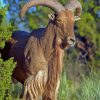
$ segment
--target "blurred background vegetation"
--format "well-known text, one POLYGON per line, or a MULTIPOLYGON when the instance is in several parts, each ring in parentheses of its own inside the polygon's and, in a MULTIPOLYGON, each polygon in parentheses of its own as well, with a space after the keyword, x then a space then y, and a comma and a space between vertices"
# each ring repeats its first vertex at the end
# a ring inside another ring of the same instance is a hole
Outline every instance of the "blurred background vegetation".
MULTIPOLYGON (((77 40, 77 42, 76 46, 67 51, 65 51, 64 66, 64 70, 62 75, 61 84, 59 91, 58 100, 100 100, 100 0, 78 0, 81 2, 83 9, 81 20, 75 22, 75 32, 77 40), (83 48, 79 47, 83 45, 83 48)), ((4 47, 5 43, 10 37, 13 31, 16 30, 22 30, 30 32, 35 28, 41 27, 45 27, 49 21, 48 14, 52 12, 51 10, 45 7, 33 7, 27 12, 26 17, 24 21, 21 20, 19 16, 20 10, 27 0, 0 0, 0 50, 4 47)), ((12 58, 6 61, 3 61, 0 57, 0 100, 19 100, 20 93, 21 93, 21 83, 15 84, 12 83, 11 78, 12 72, 15 66, 15 63, 14 63, 12 58)), ((67 3, 69 1, 67 0, 59 0, 63 5, 67 3)))

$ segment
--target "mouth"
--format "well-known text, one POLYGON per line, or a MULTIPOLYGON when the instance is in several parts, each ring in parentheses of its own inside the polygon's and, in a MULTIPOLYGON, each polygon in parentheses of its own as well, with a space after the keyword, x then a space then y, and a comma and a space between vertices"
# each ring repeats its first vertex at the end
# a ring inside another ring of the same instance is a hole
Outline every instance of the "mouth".
POLYGON ((75 42, 73 43, 67 43, 69 47, 71 47, 75 46, 76 43, 75 42))
POLYGON ((75 46, 76 42, 75 39, 71 38, 66 39, 68 40, 62 40, 61 47, 64 49, 69 48, 75 46))

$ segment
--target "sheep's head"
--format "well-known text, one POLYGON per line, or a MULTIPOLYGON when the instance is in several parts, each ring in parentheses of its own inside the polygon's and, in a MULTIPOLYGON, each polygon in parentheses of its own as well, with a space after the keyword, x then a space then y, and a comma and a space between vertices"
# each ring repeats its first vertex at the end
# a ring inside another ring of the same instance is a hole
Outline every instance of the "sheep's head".
POLYGON ((52 21, 53 19, 53 21, 58 29, 59 29, 60 32, 59 37, 62 42, 62 44, 63 42, 65 46, 67 45, 71 47, 75 45, 76 39, 75 41, 74 28, 74 24, 75 20, 78 20, 80 15, 81 15, 82 8, 81 5, 78 0, 70 0, 70 2, 64 6, 57 1, 49 0, 51 1, 47 0, 30 0, 29 2, 25 4, 21 11, 21 17, 23 18, 26 12, 30 7, 39 5, 46 6, 52 9, 55 13, 50 15, 49 16, 52 21), (74 11, 76 12, 76 16, 74 16, 74 11))
POLYGON ((61 44, 63 49, 64 48, 67 46, 67 47, 71 47, 75 45, 75 41, 74 28, 74 23, 75 19, 74 18, 74 13, 73 15, 72 11, 68 10, 63 10, 65 11, 62 11, 56 14, 55 14, 51 16, 55 16, 50 19, 52 19, 54 23, 56 28, 55 27, 58 37, 58 41, 60 41, 59 44, 61 44))

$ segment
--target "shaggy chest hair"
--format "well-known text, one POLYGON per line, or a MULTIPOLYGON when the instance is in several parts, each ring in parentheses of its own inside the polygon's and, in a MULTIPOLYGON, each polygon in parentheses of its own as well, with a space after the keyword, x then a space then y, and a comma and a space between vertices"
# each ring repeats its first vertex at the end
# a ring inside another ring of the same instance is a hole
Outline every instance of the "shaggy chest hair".
MULTIPOLYGON (((62 50, 58 44, 56 44, 55 48, 54 48, 50 51, 52 52, 48 51, 48 56, 46 55, 45 57, 45 50, 43 47, 41 50, 37 41, 37 45, 34 46, 36 51, 33 51, 27 50, 29 51, 25 53, 28 54, 28 53, 30 54, 29 57, 32 57, 32 58, 28 58, 28 56, 25 57, 27 57, 27 58, 25 62, 27 63, 25 64, 30 64, 26 67, 28 68, 28 72, 32 74, 37 73, 38 73, 38 70, 47 70, 48 74, 47 75, 47 84, 45 88, 44 95, 45 93, 49 94, 46 96, 51 95, 52 98, 52 94, 57 93, 55 92, 59 89, 56 87, 59 87, 59 84, 62 71, 62 63, 64 51, 62 50), (50 92, 48 90, 49 88, 50 92), (37 51, 36 49, 37 47, 37 51), (32 52, 32 56, 31 55, 32 52), (33 57, 34 59, 32 59, 33 57)), ((50 48, 46 48, 47 50, 50 48)), ((32 44, 34 44, 33 42, 32 44)), ((34 48, 32 49, 34 50, 34 48)))
MULTIPOLYGON (((56 70, 59 74, 59 70, 61 71, 61 69, 57 70, 59 69, 57 68, 62 68, 59 66, 62 66, 62 62, 61 58, 62 60, 63 51, 60 47, 58 43, 53 41, 58 41, 57 33, 55 33, 55 29, 53 24, 51 23, 50 22, 49 27, 48 25, 46 32, 44 28, 44 32, 45 31, 41 38, 36 37, 38 38, 35 37, 37 36, 31 35, 30 38, 28 40, 27 45, 26 45, 24 54, 25 56, 25 61, 24 65, 28 72, 32 74, 35 72, 35 73, 39 70, 44 70, 48 68, 48 71, 51 71, 50 73, 50 75, 52 71, 52 73, 54 73, 56 72, 51 70, 56 70)), ((33 34, 35 33, 31 33, 33 34)), ((56 30, 57 32, 57 29, 56 30)))

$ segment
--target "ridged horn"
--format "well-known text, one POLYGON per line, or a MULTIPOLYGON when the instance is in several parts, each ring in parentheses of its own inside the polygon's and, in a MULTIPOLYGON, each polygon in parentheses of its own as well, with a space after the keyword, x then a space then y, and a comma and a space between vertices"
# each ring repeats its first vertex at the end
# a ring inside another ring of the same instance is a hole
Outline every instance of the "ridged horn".
POLYGON ((76 16, 80 16, 82 12, 82 8, 81 3, 77 0, 70 0, 70 2, 69 3, 65 5, 65 9, 68 9, 74 12, 75 10, 76 12, 76 16))
POLYGON ((49 0, 31 0, 29 1, 25 4, 21 10, 20 14, 21 18, 24 18, 26 11, 33 6, 39 6, 37 5, 44 6, 51 8, 53 11, 57 12, 61 12, 59 11, 65 10, 64 6, 57 1, 49 0))

